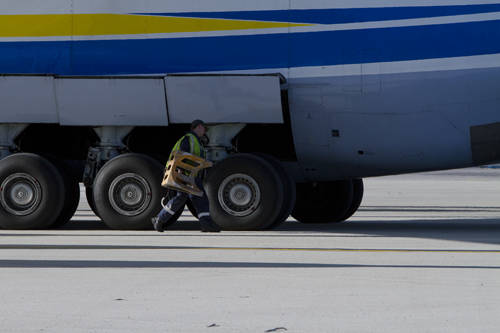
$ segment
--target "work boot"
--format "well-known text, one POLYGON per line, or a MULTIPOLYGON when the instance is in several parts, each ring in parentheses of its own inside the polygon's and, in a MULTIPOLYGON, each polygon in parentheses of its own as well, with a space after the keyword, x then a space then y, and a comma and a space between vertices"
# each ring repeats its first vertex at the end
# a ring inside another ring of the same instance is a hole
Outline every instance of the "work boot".
POLYGON ((151 220, 152 223, 154 228, 157 232, 164 232, 164 229, 163 224, 159 219, 158 217, 153 217, 151 220))
POLYGON ((216 224, 210 220, 206 221, 200 220, 201 230, 201 232, 210 232, 217 233, 221 231, 220 227, 216 224))

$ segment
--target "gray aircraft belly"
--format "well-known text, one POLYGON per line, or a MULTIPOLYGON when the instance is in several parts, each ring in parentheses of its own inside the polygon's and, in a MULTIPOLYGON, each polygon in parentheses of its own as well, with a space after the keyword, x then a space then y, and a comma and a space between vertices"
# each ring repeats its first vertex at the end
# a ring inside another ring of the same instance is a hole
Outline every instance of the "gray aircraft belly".
POLYGON ((429 72, 302 79, 290 79, 289 95, 293 133, 298 157, 308 179, 315 180, 325 180, 382 175, 462 167, 493 162, 500 159, 500 125, 496 124, 500 119, 500 69, 477 69, 469 70, 429 72))

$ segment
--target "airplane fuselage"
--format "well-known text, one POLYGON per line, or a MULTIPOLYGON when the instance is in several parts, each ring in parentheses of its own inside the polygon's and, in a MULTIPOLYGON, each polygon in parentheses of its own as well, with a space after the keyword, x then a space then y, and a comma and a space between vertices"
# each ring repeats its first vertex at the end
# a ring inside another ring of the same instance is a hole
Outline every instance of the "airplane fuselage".
POLYGON ((287 79, 291 124, 298 161, 306 178, 312 180, 327 180, 463 167, 500 161, 500 2, 496 1, 304 1, 164 1, 48 0, 41 6, 35 1, 8 1, 0 3, 0 74, 44 74, 64 76, 153 75, 188 73, 221 73, 244 74, 280 73, 287 79))

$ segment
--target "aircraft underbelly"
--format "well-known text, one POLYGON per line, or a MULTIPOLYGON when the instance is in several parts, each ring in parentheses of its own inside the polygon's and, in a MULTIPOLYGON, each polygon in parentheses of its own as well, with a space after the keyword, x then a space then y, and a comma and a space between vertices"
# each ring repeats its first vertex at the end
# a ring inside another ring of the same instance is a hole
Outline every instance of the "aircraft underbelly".
POLYGON ((439 169, 462 167, 493 162, 500 157, 499 123, 500 119, 500 68, 490 69, 475 69, 358 76, 331 77, 291 80, 290 85, 290 99, 293 129, 298 156, 307 176, 315 180, 351 177, 361 177, 439 169))
MULTIPOLYGON (((473 0, 380 2, 361 0, 354 3, 318 0, 296 1, 196 1, 178 0, 122 1, 46 0, 42 6, 33 1, 4 1, 0 3, 0 74, 34 74, 68 76, 100 76, 119 75, 136 76, 203 73, 244 74, 279 73, 288 80, 290 110, 295 144, 299 161, 307 177, 312 180, 358 177, 467 166, 500 160, 500 56, 500 0, 480 2, 473 0)), ((26 116, 36 122, 55 122, 36 110, 26 116)))

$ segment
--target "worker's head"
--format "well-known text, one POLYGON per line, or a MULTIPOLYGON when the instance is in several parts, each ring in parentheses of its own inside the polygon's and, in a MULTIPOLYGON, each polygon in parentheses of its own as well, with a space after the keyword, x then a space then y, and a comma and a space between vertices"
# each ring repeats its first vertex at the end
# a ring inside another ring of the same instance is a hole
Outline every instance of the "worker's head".
POLYGON ((197 119, 198 120, 194 120, 191 124, 191 131, 195 133, 200 138, 205 135, 207 130, 206 127, 205 123, 201 120, 197 119))

